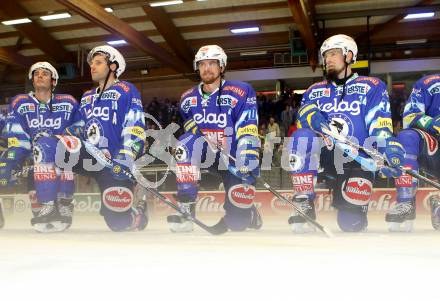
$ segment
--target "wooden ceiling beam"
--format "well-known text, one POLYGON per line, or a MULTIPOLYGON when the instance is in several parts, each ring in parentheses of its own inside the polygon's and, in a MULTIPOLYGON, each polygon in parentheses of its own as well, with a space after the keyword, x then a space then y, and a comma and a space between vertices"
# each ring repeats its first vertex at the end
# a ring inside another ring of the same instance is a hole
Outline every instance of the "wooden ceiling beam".
POLYGON ((0 47, 0 62, 2 62, 9 65, 14 65, 26 68, 30 66, 33 63, 32 59, 25 56, 21 55, 14 51, 6 48, 4 47, 0 47))
POLYGON ((119 19, 115 16, 107 12, 94 0, 83 1, 79 0, 57 0, 58 2, 75 11, 82 16, 108 31, 119 36, 140 50, 154 57, 164 64, 169 66, 182 73, 192 73, 192 69, 183 61, 179 58, 172 55, 167 51, 155 43, 150 39, 135 29, 125 22, 119 19))
POLYGON ((306 6, 303 2, 307 0, 288 0, 288 5, 294 21, 300 33, 302 39, 307 49, 309 57, 309 62, 313 70, 315 69, 318 64, 317 48, 317 44, 315 38, 312 28, 312 22, 310 16, 306 10, 306 6))
MULTIPOLYGON (((358 43, 361 43, 367 40, 368 38, 372 39, 375 35, 383 31, 391 26, 396 25, 400 21, 407 15, 405 14, 400 14, 393 17, 389 20, 383 23, 375 25, 371 30, 370 28, 370 32, 365 32, 355 37, 355 38, 358 43)), ((432 3, 432 0, 423 0, 418 2, 415 6, 419 6, 428 5, 432 3)))
MULTIPOLYGON (((20 33, 31 41, 35 46, 41 50, 51 58, 55 61, 60 62, 70 61, 73 59, 68 51, 62 47, 62 45, 55 39, 40 25, 34 21, 35 22, 16 25, 14 26, 20 33)), ((19 18, 24 15, 29 15, 25 9, 18 3, 14 1, 0 1, 0 10, 10 18, 15 19, 19 18)))
POLYGON ((178 57, 184 61, 192 68, 193 55, 193 51, 188 45, 179 30, 163 8, 161 7, 153 7, 146 5, 142 7, 144 11, 152 22, 160 34, 165 40, 168 44, 172 50, 178 57))

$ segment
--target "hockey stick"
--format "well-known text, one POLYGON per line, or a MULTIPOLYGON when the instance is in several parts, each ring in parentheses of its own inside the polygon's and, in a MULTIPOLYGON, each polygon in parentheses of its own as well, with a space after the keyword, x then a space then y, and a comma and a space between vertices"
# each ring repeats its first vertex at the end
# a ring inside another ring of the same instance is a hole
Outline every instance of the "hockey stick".
MULTIPOLYGON (((148 186, 144 184, 137 180, 133 174, 123 170, 124 175, 126 175, 129 179, 135 183, 138 183, 145 188, 156 197, 161 201, 181 214, 187 219, 193 222, 200 227, 206 231, 213 235, 219 235, 227 232, 228 228, 221 226, 213 225, 215 226, 209 226, 187 213, 183 211, 169 199, 155 189, 148 186)), ((113 162, 102 153, 98 148, 87 141, 82 141, 85 145, 86 150, 100 163, 106 167, 111 169, 113 166, 113 162)))
MULTIPOLYGON (((258 183, 262 185, 276 197, 281 200, 291 205, 300 216, 304 218, 307 222, 324 233, 329 237, 334 237, 333 233, 327 228, 326 228, 311 218, 300 210, 295 204, 295 203, 288 199, 282 195, 277 191, 270 186, 262 177, 258 177, 251 174, 251 175, 256 181, 258 183)), ((199 130, 199 133, 212 149, 216 149, 220 151, 221 155, 225 158, 230 159, 235 162, 238 161, 221 146, 212 142, 199 130)), ((233 169, 236 170, 236 168, 233 169)))
MULTIPOLYGON (((376 170, 370 170, 375 171, 379 168, 383 167, 387 167, 392 169, 396 169, 413 177, 423 181, 440 190, 440 183, 439 183, 421 175, 413 170, 406 168, 402 166, 396 167, 391 167, 387 161, 381 153, 376 150, 367 148, 353 142, 346 137, 340 134, 327 129, 326 127, 321 127, 324 134, 332 138, 335 142, 337 141, 350 147, 354 149, 363 151, 363 152, 371 157, 374 161, 376 166, 376 170)), ((355 160, 361 164, 362 161, 355 160)), ((356 156, 363 159, 368 160, 359 156, 356 156)))

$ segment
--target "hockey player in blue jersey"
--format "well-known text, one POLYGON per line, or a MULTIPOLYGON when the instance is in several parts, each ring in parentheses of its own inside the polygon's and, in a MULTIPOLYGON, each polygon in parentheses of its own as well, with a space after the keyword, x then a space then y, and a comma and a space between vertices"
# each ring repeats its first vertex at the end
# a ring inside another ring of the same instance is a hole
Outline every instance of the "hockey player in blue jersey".
MULTIPOLYGON (((84 93, 80 103, 80 113, 82 124, 69 127, 65 130, 65 135, 61 136, 41 137, 36 144, 35 161, 36 167, 45 170, 45 177, 35 183, 37 190, 42 192, 42 198, 47 208, 56 198, 57 182, 55 178, 56 168, 67 170, 94 177, 101 191, 101 208, 100 212, 109 228, 114 231, 125 231, 142 230, 147 226, 146 204, 143 200, 134 206, 133 183, 123 171, 131 171, 135 160, 142 154, 145 138, 145 126, 141 100, 139 92, 133 84, 118 79, 125 69, 126 63, 120 52, 111 46, 104 45, 93 48, 89 53, 87 59, 91 69, 91 75, 94 82, 98 83, 98 87, 84 93), (102 154, 113 161, 113 168, 109 169, 95 159, 102 154)), ((50 218, 51 213, 49 209, 46 214, 40 214, 33 222, 50 218)))
MULTIPOLYGON (((403 130, 399 132, 397 136, 399 141, 405 149, 406 155, 403 164, 414 170, 418 170, 420 166, 438 179, 440 178, 440 152, 438 148, 438 143, 440 136, 440 74, 435 74, 426 76, 417 81, 413 87, 412 92, 408 99, 404 108, 403 117, 403 130)), ((416 216, 415 202, 417 185, 417 179, 407 175, 403 175, 395 180, 395 184, 397 192, 397 204, 388 211, 385 218, 389 226, 390 232, 408 231, 412 231, 413 227, 413 222, 416 216)), ((433 196, 430 199, 432 225, 436 230, 440 230, 440 204, 437 197, 433 196)))
MULTIPOLYGON (((374 172, 365 170, 355 161, 340 164, 343 157, 337 147, 327 139, 320 139, 324 127, 331 131, 335 131, 362 145, 374 138, 390 164, 397 167, 403 159, 404 151, 401 145, 393 136, 389 101, 385 84, 377 78, 360 76, 352 72, 350 65, 356 61, 358 50, 356 43, 351 37, 344 35, 336 35, 326 39, 320 49, 320 53, 326 72, 326 80, 314 84, 304 93, 299 114, 299 128, 292 136, 290 147, 292 151, 289 160, 294 193, 294 199, 299 209, 314 219, 316 218, 314 205, 317 171, 320 165, 328 178, 332 179, 333 205, 337 210, 337 222, 342 231, 357 232, 366 230, 368 224, 367 219, 368 204, 372 193, 374 172)), ((295 233, 302 233, 310 230, 301 216, 294 212, 288 222, 295 233)), ((391 173, 391 169, 382 169, 382 173, 390 176, 397 176, 398 172, 391 173)))
MULTIPOLYGON (((73 96, 65 94, 54 94, 53 92, 58 82, 58 74, 55 68, 48 62, 37 62, 30 67, 28 76, 32 83, 35 90, 27 94, 20 94, 12 98, 4 134, 8 142, 8 148, 0 164, 0 185, 8 187, 11 183, 11 176, 12 170, 19 171, 26 159, 32 155, 36 141, 41 137, 62 134, 65 128, 78 121, 78 104, 73 96)), ((53 213, 50 219, 37 223, 33 223, 34 228, 40 232, 48 232, 63 231, 72 223, 74 183, 73 174, 68 171, 62 171, 57 170, 53 177, 59 183, 55 190, 55 196, 53 200, 51 209, 53 213)), ((36 165, 34 171, 30 173, 29 185, 29 196, 34 217, 38 216, 43 208, 41 201, 45 201, 40 191, 35 192, 33 186, 34 182, 32 177, 34 173, 36 181, 42 180, 47 174, 36 165)))
MULTIPOLYGON (((222 48, 216 45, 208 45, 200 48, 195 56, 194 69, 200 75, 201 83, 184 93, 181 98, 180 107, 180 112, 184 120, 185 133, 180 137, 175 151, 177 188, 177 201, 182 210, 194 215, 200 177, 200 169, 204 167, 222 177, 226 193, 224 207, 225 215, 216 226, 235 231, 242 231, 249 228, 259 229, 263 223, 253 203, 255 193, 254 176, 258 176, 258 153, 259 143, 257 126, 258 121, 255 91, 249 84, 243 82, 222 80, 227 62, 227 57, 222 48), (237 163, 227 159, 217 151, 217 146, 224 148, 237 159, 237 163), (209 140, 210 147, 205 139, 209 140)), ((180 215, 172 215, 167 218, 172 232, 187 232, 193 230, 193 223, 180 215)))

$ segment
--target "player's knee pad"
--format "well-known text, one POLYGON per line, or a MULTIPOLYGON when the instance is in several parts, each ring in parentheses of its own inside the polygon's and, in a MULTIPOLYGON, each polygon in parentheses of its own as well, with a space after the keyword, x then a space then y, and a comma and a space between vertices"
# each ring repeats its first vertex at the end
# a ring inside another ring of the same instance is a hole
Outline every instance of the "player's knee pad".
POLYGON ((337 222, 341 230, 345 232, 360 232, 366 229, 368 225, 367 214, 366 212, 362 212, 358 210, 340 209, 337 214, 337 222))
POLYGON ((342 231, 355 232, 363 230, 366 226, 366 215, 368 211, 368 205, 372 194, 373 188, 372 180, 373 178, 372 174, 360 170, 356 170, 357 177, 349 176, 354 170, 347 170, 345 176, 345 174, 337 179, 336 186, 334 192, 334 197, 333 206, 338 209, 338 223, 342 231))
POLYGON ((252 218, 252 209, 253 201, 255 197, 255 186, 246 184, 239 183, 228 187, 227 190, 227 198, 225 204, 224 203, 225 215, 224 220, 230 230, 235 231, 243 231, 250 225, 252 218))
POLYGON ((133 204, 134 197, 132 192, 129 188, 125 187, 120 187, 115 186, 105 189, 102 193, 102 198, 101 215, 103 216, 106 223, 111 230, 116 232, 130 230, 132 223, 133 218, 131 209, 133 204))

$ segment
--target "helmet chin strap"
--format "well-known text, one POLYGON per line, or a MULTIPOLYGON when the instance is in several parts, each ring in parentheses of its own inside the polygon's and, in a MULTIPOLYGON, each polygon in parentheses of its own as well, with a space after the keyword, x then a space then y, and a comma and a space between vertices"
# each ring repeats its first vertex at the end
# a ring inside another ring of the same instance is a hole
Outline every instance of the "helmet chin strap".
POLYGON ((109 71, 108 71, 105 79, 104 84, 97 99, 95 100, 98 101, 100 100, 103 93, 105 89, 109 79, 111 72, 115 72, 111 70, 110 65, 114 63, 112 62, 111 64, 109 61, 108 65, 109 71))

